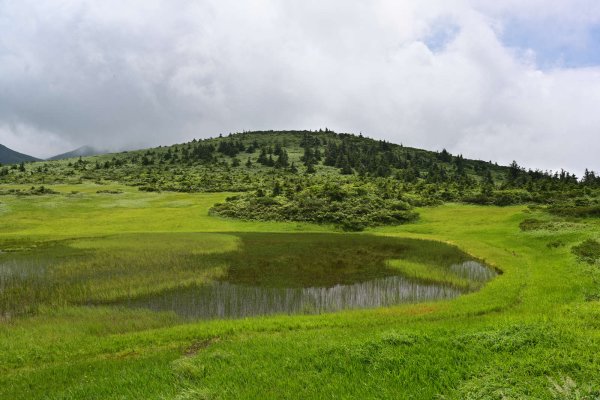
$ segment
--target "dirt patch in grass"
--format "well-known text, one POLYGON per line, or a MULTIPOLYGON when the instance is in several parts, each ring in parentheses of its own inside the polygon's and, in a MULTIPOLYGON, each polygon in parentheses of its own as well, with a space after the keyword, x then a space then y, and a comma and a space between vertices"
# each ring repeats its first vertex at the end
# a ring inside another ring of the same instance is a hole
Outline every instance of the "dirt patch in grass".
POLYGON ((220 341, 220 337, 213 337, 207 339, 194 341, 191 345, 186 348, 183 353, 185 356, 190 357, 195 356, 199 352, 220 341))

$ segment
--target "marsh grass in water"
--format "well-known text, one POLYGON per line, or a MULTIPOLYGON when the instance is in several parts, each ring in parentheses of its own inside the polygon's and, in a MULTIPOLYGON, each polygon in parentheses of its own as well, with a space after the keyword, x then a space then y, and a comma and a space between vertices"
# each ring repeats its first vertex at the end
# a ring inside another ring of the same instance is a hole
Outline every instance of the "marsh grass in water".
POLYGON ((48 294, 51 284, 48 279, 47 268, 47 264, 42 260, 33 258, 29 260, 25 260, 13 259, 0 261, 0 315, 9 316, 16 314, 29 313, 33 312, 38 304, 43 303, 48 301, 48 294))
POLYGON ((485 272, 489 269, 473 262, 469 256, 456 248, 440 242, 390 238, 366 235, 245 233, 227 234, 197 233, 156 233, 152 234, 127 234, 53 242, 25 251, 1 255, 2 313, 7 314, 34 313, 38 306, 107 305, 150 308, 160 311, 173 311, 185 317, 235 317, 279 313, 317 313, 352 308, 387 306, 400 303, 455 297, 462 291, 480 288, 482 280, 464 273, 476 267, 485 272), (411 274, 390 264, 391 259, 420 265, 421 274, 411 274), (462 265, 464 270, 455 270, 462 265))
POLYGON ((0 254, 0 265, 8 266, 0 270, 2 286, 0 309, 2 314, 34 313, 40 305, 57 307, 76 304, 90 304, 122 298, 129 298, 184 285, 207 283, 222 274, 226 266, 217 254, 237 249, 237 237, 215 234, 140 234, 136 235, 122 235, 61 241, 24 246, 24 250, 0 254), (14 270, 27 271, 15 274, 14 270))
POLYGON ((464 261, 466 262, 451 265, 449 269, 456 275, 461 278, 465 279, 469 281, 483 283, 481 282, 486 282, 494 278, 498 273, 494 270, 478 262, 474 261, 464 261))
POLYGON ((449 266, 439 266, 410 261, 402 259, 393 259, 388 261, 388 265, 396 270, 404 276, 415 279, 428 282, 449 285, 466 291, 479 289, 483 284, 497 276, 498 272, 491 268, 484 265, 479 262, 471 260, 453 264, 449 266))

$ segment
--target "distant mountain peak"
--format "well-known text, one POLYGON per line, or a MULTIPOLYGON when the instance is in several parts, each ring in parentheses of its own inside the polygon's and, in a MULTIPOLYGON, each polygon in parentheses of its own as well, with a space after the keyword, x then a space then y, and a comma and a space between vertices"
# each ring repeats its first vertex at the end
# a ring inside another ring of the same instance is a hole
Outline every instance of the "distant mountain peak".
POLYGON ((1 144, 0 145, 0 164, 15 164, 23 162, 39 161, 38 158, 15 151, 1 144))
POLYGON ((59 160, 71 158, 92 156, 95 155, 106 153, 106 151, 87 145, 85 145, 78 148, 68 152, 56 155, 47 159, 48 160, 59 160))

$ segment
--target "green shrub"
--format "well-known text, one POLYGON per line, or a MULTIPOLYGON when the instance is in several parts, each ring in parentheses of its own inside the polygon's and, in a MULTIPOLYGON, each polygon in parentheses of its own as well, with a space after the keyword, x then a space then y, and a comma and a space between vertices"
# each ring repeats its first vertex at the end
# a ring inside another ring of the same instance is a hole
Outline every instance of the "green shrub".
POLYGON ((577 256, 580 261, 586 262, 590 264, 594 264, 598 260, 600 260, 600 242, 595 240, 589 239, 576 246, 572 247, 572 252, 577 256))
POLYGON ((500 191, 494 192, 493 197, 493 204, 499 206, 506 206, 518 204, 522 204, 530 202, 533 200, 531 194, 525 191, 521 190, 504 190, 500 191))
POLYGON ((563 246, 566 244, 562 241, 558 240, 550 242, 547 245, 548 248, 553 249, 555 249, 563 246))
POLYGON ((227 198, 225 202, 217 204, 210 209, 211 214, 248 220, 261 220, 292 221, 334 224, 346 231, 361 231, 370 226, 403 224, 417 219, 418 215, 407 201, 396 198, 389 198, 376 187, 370 184, 356 185, 341 185, 335 186, 329 183, 322 185, 315 183, 297 192, 287 192, 285 196, 262 196, 257 192, 227 198))
POLYGON ((547 224, 545 222, 534 218, 529 218, 524 220, 519 224, 520 229, 523 231, 531 231, 541 229, 547 224))
POLYGON ((567 217, 582 218, 600 218, 600 205, 593 206, 554 206, 549 208, 548 210, 551 214, 561 216, 567 217))

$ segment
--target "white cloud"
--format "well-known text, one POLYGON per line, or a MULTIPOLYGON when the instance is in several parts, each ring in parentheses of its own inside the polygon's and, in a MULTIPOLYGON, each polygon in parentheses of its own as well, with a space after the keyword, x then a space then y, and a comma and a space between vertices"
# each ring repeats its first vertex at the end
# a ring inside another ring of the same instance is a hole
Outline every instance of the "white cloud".
POLYGON ((43 152, 36 152, 35 156, 42 158, 46 158, 61 153, 66 148, 71 145, 55 134, 38 130, 30 126, 22 124, 11 125, 5 124, 0 124, 0 143, 18 152, 27 154, 30 145, 34 144, 37 149, 43 149, 43 152))
POLYGON ((244 129, 295 129, 329 127, 432 149, 446 148, 470 157, 510 162, 512 158, 529 167, 573 169, 579 173, 586 167, 600 169, 592 150, 600 145, 595 131, 600 119, 595 109, 600 96, 600 68, 539 70, 533 53, 506 47, 499 38, 507 20, 515 17, 540 25, 552 18, 567 27, 594 24, 600 19, 600 6, 591 1, 554 1, 506 2, 484 1, 371 1, 351 0, 290 2, 281 0, 221 1, 40 1, 0 2, 0 139, 38 156, 84 144, 106 147, 164 144, 244 129), (28 127, 29 135, 20 134, 16 127, 28 127))

